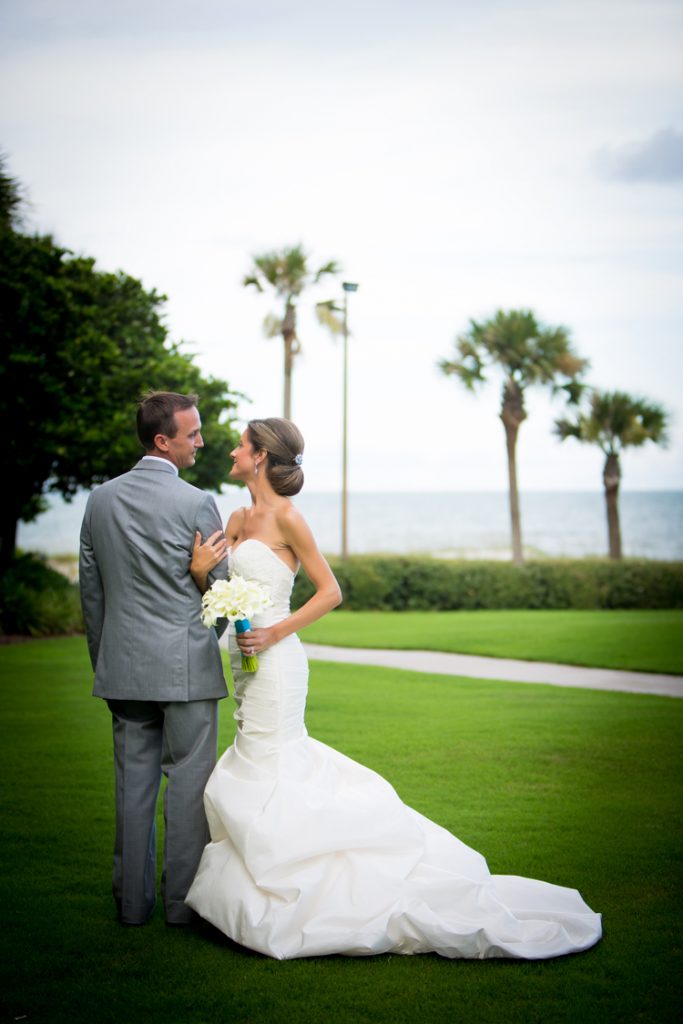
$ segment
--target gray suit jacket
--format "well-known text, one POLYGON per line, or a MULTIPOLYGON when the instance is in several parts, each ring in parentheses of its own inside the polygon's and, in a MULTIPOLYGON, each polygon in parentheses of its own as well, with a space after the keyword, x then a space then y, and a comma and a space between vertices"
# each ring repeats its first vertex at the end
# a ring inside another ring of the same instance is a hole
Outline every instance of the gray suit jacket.
MULTIPOLYGON (((200 531, 203 539, 223 526, 213 497, 181 480, 170 466, 142 459, 131 471, 96 488, 89 497, 81 530, 80 561, 80 590, 90 656, 95 673, 94 694, 102 698, 168 701, 185 701, 224 697, 227 693, 216 631, 205 628, 200 619, 201 597, 188 571, 196 529, 200 531)), ((227 576, 227 558, 212 573, 213 579, 227 576)))

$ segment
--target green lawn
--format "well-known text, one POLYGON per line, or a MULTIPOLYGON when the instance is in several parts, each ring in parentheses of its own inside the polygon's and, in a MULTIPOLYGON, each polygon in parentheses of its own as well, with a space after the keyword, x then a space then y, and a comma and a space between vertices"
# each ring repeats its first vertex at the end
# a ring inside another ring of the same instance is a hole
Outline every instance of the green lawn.
POLYGON ((308 642, 344 646, 429 650, 664 673, 683 674, 683 611, 607 611, 527 611, 361 612, 338 610, 303 630, 300 637, 308 642))
MULTIPOLYGON (((389 777, 405 800, 484 853, 494 873, 520 873, 579 888, 590 905, 604 914, 605 939, 588 953, 545 962, 447 961, 436 956, 357 958, 332 957, 279 963, 242 949, 209 928, 168 929, 159 907, 148 927, 127 930, 116 924, 110 890, 110 850, 113 833, 113 777, 109 715, 103 703, 90 698, 90 674, 83 639, 67 638, 0 647, 2 812, 2 1021, 179 1024, 511 1024, 577 1024, 584 1021, 660 1024, 677 1019, 681 993, 679 916, 683 700, 484 681, 313 662, 308 717, 309 732, 389 777)), ((234 725, 230 700, 222 703, 221 747, 230 741, 234 725)))

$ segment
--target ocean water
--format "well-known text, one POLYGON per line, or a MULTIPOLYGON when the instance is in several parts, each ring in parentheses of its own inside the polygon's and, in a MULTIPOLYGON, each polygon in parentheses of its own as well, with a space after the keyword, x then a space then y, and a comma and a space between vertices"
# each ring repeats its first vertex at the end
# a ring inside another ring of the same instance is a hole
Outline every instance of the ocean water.
MULTIPOLYGON (((349 495, 349 553, 430 553, 441 557, 509 559, 510 555, 509 501, 505 492, 466 492, 458 493, 362 493, 349 495)), ((607 532, 604 496, 598 492, 530 492, 520 495, 524 547, 528 555, 580 557, 607 554, 607 532)), ((683 560, 683 491, 624 492, 619 499, 624 555, 664 560, 683 560)), ((52 555, 77 553, 80 524, 88 493, 82 492, 70 504, 54 496, 49 510, 32 523, 19 525, 18 546, 52 555)), ((339 495, 328 493, 303 493, 294 499, 313 531, 323 552, 334 555, 340 551, 341 511, 339 495)), ((242 489, 230 488, 216 499, 224 521, 232 510, 248 502, 248 494, 242 489)))

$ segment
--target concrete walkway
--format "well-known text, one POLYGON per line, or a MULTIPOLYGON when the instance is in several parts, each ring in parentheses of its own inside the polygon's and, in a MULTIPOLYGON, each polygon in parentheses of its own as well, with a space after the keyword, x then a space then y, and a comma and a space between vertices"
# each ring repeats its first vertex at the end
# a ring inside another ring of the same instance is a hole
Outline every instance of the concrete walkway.
POLYGON ((325 661, 381 666, 430 673, 529 683, 541 683, 561 686, 678 697, 683 697, 683 676, 664 675, 649 673, 571 666, 560 664, 523 661, 428 651, 365 649, 361 648, 344 648, 304 643, 308 658, 325 661))

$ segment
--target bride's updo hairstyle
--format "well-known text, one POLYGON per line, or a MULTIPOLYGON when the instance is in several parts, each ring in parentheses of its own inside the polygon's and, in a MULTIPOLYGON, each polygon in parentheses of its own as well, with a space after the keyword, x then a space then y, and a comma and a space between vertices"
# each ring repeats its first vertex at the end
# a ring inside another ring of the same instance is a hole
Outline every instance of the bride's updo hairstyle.
POLYGON ((304 440, 300 431, 291 421, 283 418, 252 419, 247 425, 248 436, 256 452, 267 451, 265 463, 267 478, 276 493, 283 496, 293 496, 301 491, 304 481, 304 476, 301 466, 304 447, 304 440))

